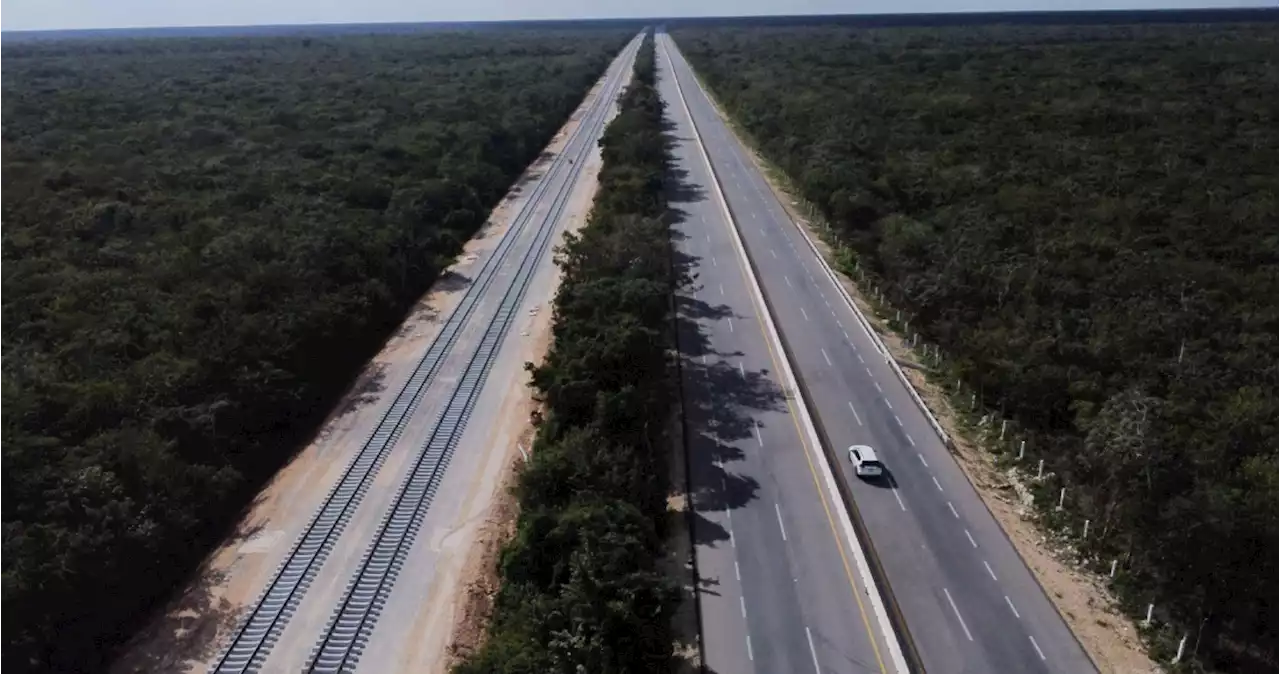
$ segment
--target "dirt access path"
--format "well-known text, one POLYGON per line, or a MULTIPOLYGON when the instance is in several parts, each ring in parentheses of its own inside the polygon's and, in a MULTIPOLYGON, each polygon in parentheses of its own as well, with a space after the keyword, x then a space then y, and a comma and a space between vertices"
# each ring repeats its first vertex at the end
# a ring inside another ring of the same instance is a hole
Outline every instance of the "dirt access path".
MULTIPOLYGON (((155 672, 193 672, 212 659, 233 630, 243 612, 255 600, 333 485, 380 421, 382 415, 439 330, 443 320, 461 299, 470 281, 511 224, 527 185, 544 173, 578 125, 583 114, 601 91, 599 81, 538 159, 526 170, 451 266, 415 306, 401 326, 366 367, 309 444, 300 450, 264 487, 233 534, 205 560, 185 590, 165 607, 130 645, 111 669, 112 673, 155 672)), ((500 476, 509 473, 512 456, 506 455, 489 463, 472 507, 487 512, 495 495, 505 494, 500 476)), ((591 166, 584 167, 590 175, 590 189, 575 188, 568 228, 579 227, 590 205, 599 166, 598 151, 591 166)), ((527 340, 539 361, 550 336, 549 310, 520 327, 538 337, 527 340)), ((512 401, 504 418, 523 427, 532 407, 524 386, 518 392, 526 402, 512 401)), ((466 527, 464 522, 450 543, 468 551, 476 532, 488 531, 489 527, 466 527)), ((529 299, 545 306, 554 295, 554 282, 549 295, 529 299)), ((457 594, 464 595, 472 574, 465 574, 457 594)), ((493 517, 501 520, 502 503, 497 504, 493 517)), ((430 600, 453 602, 453 597, 439 596, 430 600)))

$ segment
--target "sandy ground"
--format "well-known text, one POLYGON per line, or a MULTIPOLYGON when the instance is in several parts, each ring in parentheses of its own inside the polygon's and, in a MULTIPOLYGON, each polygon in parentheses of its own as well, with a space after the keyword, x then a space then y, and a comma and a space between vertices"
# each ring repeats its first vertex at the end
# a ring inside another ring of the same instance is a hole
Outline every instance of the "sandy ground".
MULTIPOLYGON (((196 664, 210 660, 235 626, 243 610, 255 600, 317 508, 374 428, 440 327, 438 317, 447 315, 513 220, 526 185, 544 172, 554 155, 560 152, 587 107, 599 93, 599 82, 537 160, 525 172, 491 214, 489 220, 464 247, 462 254, 420 301, 377 356, 366 367, 310 443, 296 454, 262 490, 233 534, 205 560, 185 590, 169 603, 133 641, 110 670, 118 673, 192 671, 196 664)), ((546 330, 550 311, 544 313, 541 329, 546 330)))
MULTIPOLYGON (((953 454, 966 475, 1095 663, 1104 674, 1144 674, 1163 671, 1147 655, 1134 622, 1118 610, 1115 599, 1107 589, 1102 578, 1079 569, 1076 564, 1050 549, 1047 536, 1034 521, 1034 514, 1017 498, 1021 485, 1015 484, 1016 477, 1002 472, 995 464, 992 453, 981 450, 975 439, 963 433, 957 415, 944 391, 915 368, 903 367, 907 377, 954 442, 953 454)), ((901 336, 889 329, 854 283, 837 271, 842 283, 899 362, 905 365, 919 361, 901 336)), ((797 202, 781 185, 785 180, 756 153, 751 152, 754 162, 769 179, 769 183, 792 218, 807 229, 829 263, 834 263, 830 248, 823 243, 820 235, 796 209, 797 202)), ((742 138, 742 131, 730 120, 730 124, 742 138)), ((728 118, 718 104, 714 103, 722 117, 728 118)))
MULTIPOLYGON (((449 591, 435 599, 451 608, 452 629, 446 646, 428 672, 442 674, 482 645, 500 584, 497 563, 502 548, 514 533, 519 507, 510 491, 522 461, 519 450, 530 451, 535 430, 529 418, 538 406, 528 385, 523 383, 505 397, 502 411, 498 416, 508 435, 518 439, 516 445, 511 445, 500 468, 479 495, 481 514, 458 548, 466 554, 449 591)), ((541 363, 551 345, 553 316, 552 301, 559 286, 560 275, 557 267, 542 299, 548 310, 539 312, 523 329, 521 334, 528 339, 527 362, 541 363)), ((568 207, 568 220, 562 233, 575 232, 584 225, 597 189, 601 160, 597 149, 586 163, 568 207)))

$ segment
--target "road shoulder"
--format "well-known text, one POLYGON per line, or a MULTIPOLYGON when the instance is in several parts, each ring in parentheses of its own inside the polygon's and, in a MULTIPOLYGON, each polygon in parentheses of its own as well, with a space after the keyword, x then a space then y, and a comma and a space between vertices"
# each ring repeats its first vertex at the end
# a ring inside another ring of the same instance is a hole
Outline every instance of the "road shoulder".
POLYGON ((760 156, 746 139, 751 137, 727 115, 703 82, 716 112, 728 125, 791 218, 800 227, 804 228, 855 303, 903 369, 908 380, 953 441, 950 451, 971 484, 1095 664, 1105 673, 1120 672, 1130 674, 1162 671, 1149 657, 1133 621, 1119 610, 1115 597, 1108 591, 1103 580, 1067 558, 1065 551, 1052 548, 1050 537, 1036 524, 1035 513, 1018 495, 1025 492, 1014 473, 1000 470, 990 452, 984 451, 960 421, 959 411, 954 408, 944 390, 926 378, 918 356, 909 348, 904 337, 892 330, 863 292, 840 268, 838 256, 820 230, 800 212, 801 200, 793 195, 785 175, 760 156))

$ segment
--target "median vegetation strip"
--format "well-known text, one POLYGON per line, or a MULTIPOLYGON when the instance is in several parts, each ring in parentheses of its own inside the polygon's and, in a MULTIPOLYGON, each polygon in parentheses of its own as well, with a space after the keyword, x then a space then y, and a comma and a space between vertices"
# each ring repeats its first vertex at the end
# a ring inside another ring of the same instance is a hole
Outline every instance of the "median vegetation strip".
MULTIPOLYGON (((843 270, 902 312, 892 326, 938 347, 931 374, 952 388, 958 378, 978 409, 1011 421, 1030 461, 1044 460, 1046 477, 1031 486, 1047 526, 1073 528, 1080 560, 1106 570, 1118 559, 1115 589, 1126 608, 1141 617, 1151 601, 1174 638, 1191 633, 1201 665, 1225 669, 1275 671, 1276 407, 1276 192, 1275 25, 1244 24, 1207 26, 986 27, 864 30, 837 26, 675 31, 676 40, 718 98, 825 224, 843 270), (1055 510, 1063 486, 1070 492, 1065 509, 1055 510), (1086 518, 1092 525, 1087 539, 1078 535, 1086 518)), ((1168 661, 1170 640, 1156 639, 1154 655, 1168 661)), ((1019 450, 1005 442, 1006 461, 1019 450)))
POLYGON ((4 629, 3 658, 6 671, 104 671, 114 651, 216 544, 258 489, 316 429, 358 372, 562 125, 631 34, 631 30, 549 32, 514 30, 467 34, 124 40, 5 44, 3 95, 3 369, 4 613, 22 617, 4 629))
POLYGON ((651 35, 637 55, 633 80, 622 97, 619 112, 601 138, 602 164, 596 201, 588 222, 578 234, 569 234, 556 259, 563 275, 555 301, 554 341, 544 363, 529 370, 545 412, 531 455, 514 488, 521 509, 514 537, 500 556, 501 582, 487 641, 453 670, 458 674, 509 672, 653 672, 671 668, 672 619, 679 593, 675 582, 660 569, 667 516, 669 438, 672 388, 670 300, 674 282, 664 192, 667 158, 660 100, 654 86, 655 62, 651 35))

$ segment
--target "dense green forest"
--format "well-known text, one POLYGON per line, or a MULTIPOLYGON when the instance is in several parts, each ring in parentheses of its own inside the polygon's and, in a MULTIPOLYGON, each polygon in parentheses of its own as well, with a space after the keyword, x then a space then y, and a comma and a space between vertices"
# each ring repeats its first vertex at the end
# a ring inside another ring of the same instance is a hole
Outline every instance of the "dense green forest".
POLYGON ((1154 600, 1164 617, 1198 638, 1198 656, 1207 667, 1275 672, 1277 635, 1277 27, 1270 25, 988 27, 863 30, 841 27, 676 30, 674 36, 693 64, 761 151, 832 224, 833 231, 928 341, 939 344, 958 377, 978 392, 983 404, 1025 427, 1029 446, 1070 489, 1072 513, 1092 520, 1094 553, 1127 559, 1120 590, 1132 608, 1154 600))
POLYGON ((482 647, 454 670, 459 674, 652 673, 669 669, 672 650, 671 618, 679 591, 658 567, 666 509, 666 456, 671 440, 664 435, 671 410, 671 296, 674 279, 663 192, 667 156, 662 126, 663 107, 654 85, 655 65, 651 35, 637 56, 633 79, 601 141, 603 164, 596 202, 587 224, 557 252, 563 278, 555 302, 554 342, 544 363, 532 370, 533 384, 547 410, 528 466, 519 476, 515 491, 521 507, 516 534, 504 550, 499 563, 502 581, 488 638, 482 647))
POLYGON ((317 427, 362 366, 552 137, 632 32, 609 30, 361 37, 129 40, 8 45, 3 50, 3 554, 4 670, 101 672, 114 650, 199 562, 265 480, 317 427))

